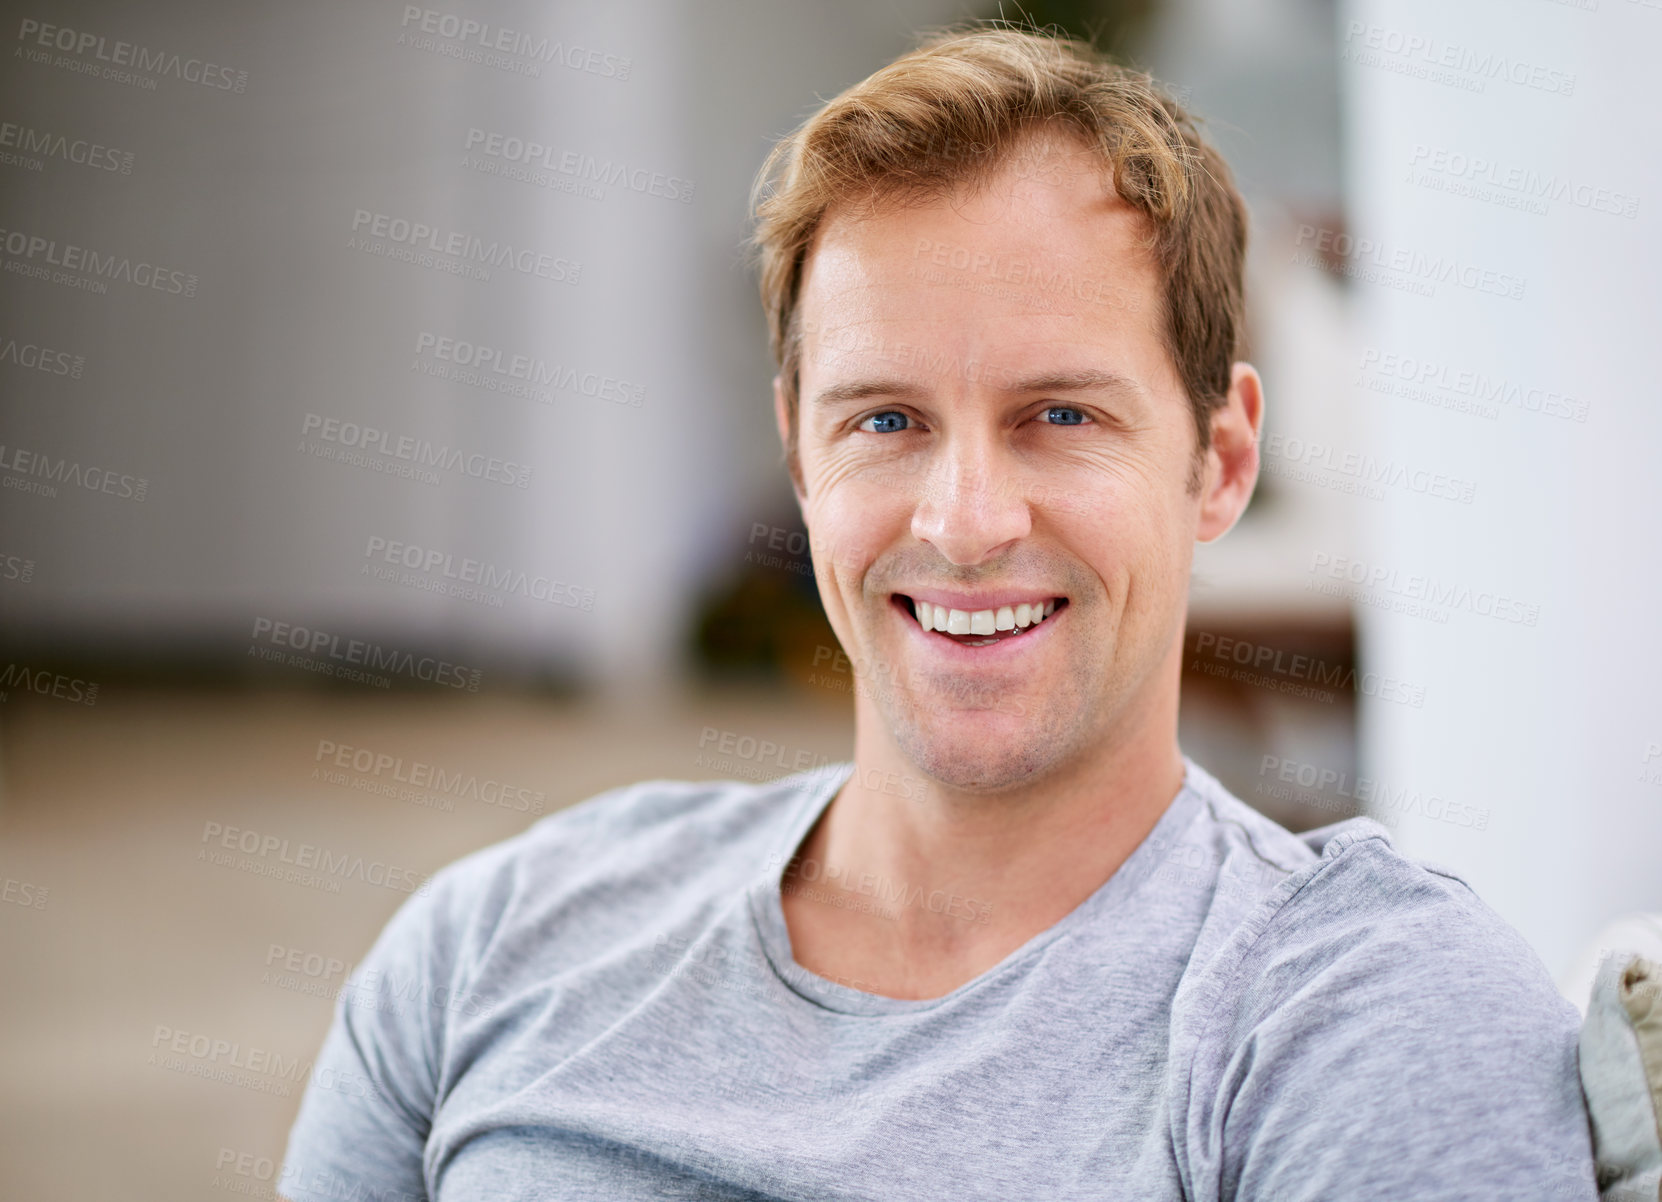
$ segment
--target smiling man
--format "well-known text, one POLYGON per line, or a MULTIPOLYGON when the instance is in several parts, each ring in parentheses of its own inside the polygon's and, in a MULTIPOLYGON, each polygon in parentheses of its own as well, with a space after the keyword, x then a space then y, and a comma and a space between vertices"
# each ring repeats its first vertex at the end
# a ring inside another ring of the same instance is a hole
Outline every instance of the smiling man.
POLYGON ((1174 103, 1080 45, 985 27, 935 38, 826 105, 769 160, 759 211, 762 287, 780 367, 773 401, 829 621, 859 667, 854 763, 768 785, 649 783, 605 793, 449 867, 395 916, 344 992, 292 1135, 279 1192, 300 1202, 340 1198, 1127 1199, 1595 1198, 1587 1124, 1576 1075, 1577 1019, 1526 945, 1455 877, 1403 858, 1378 824, 1359 819, 1297 838, 1231 796, 1176 743, 1180 664, 1192 547, 1228 532, 1253 492, 1263 405, 1257 374, 1239 359, 1245 216, 1226 167, 1174 103))

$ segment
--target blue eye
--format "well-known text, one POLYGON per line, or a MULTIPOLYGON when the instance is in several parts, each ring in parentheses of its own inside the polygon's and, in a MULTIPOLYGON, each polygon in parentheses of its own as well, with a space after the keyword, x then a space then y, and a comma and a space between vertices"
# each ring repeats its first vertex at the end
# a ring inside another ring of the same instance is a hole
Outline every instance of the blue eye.
POLYGON ((1066 425, 1075 425, 1084 424, 1086 420, 1085 415, 1079 410, 1071 407, 1056 406, 1045 409, 1044 414, 1051 424, 1066 425))
POLYGON ((860 429, 876 433, 887 433, 898 432, 909 427, 909 418, 904 414, 897 411, 886 411, 867 418, 860 424, 860 429))

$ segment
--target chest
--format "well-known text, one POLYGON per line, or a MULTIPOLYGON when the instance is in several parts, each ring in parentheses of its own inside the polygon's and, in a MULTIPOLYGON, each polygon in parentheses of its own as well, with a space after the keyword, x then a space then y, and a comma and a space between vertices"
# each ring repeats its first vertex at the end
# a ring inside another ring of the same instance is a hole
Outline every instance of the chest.
POLYGON ((1044 966, 969 992, 952 1005, 904 1015, 845 1015, 816 1007, 788 989, 757 947, 736 934, 687 946, 644 944, 588 970, 517 991, 486 1023, 474 1023, 447 1052, 448 1080, 429 1142, 427 1166, 432 1197, 877 1198, 1160 1198, 1181 1196, 1169 1139, 1168 991, 1128 970, 1091 982, 1057 980, 1044 966))

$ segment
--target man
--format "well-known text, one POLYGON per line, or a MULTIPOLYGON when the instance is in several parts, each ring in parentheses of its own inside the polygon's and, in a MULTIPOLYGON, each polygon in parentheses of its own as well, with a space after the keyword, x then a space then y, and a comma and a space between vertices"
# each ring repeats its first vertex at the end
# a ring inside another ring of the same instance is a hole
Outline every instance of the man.
POLYGON ((1079 45, 986 27, 933 39, 831 102, 774 152, 760 209, 761 282, 779 362, 774 408, 830 622, 858 667, 854 764, 769 785, 649 783, 604 794, 449 867, 392 919, 343 999, 297 1120, 280 1189, 289 1198, 711 1198, 1374 1199, 1594 1197, 1588 1130, 1576 1076, 1577 1020, 1527 946, 1455 877, 1411 863, 1366 819, 1295 837, 1234 798, 1178 750, 1175 721, 1192 544, 1222 537, 1245 509, 1256 479, 1262 402, 1257 374, 1239 361, 1245 219, 1226 167, 1172 102, 1079 45))

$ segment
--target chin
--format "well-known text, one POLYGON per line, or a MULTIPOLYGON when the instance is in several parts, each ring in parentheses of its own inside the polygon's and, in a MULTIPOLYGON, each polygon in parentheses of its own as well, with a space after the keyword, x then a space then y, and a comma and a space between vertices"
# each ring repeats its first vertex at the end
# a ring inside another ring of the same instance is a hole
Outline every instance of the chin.
POLYGON ((1057 711, 1037 712, 1027 699, 1014 697, 1001 707, 1000 702, 943 704, 894 695, 879 700, 885 722, 903 752, 927 778, 949 788, 970 792, 995 793, 1034 783, 1054 770, 1074 750, 1056 722, 1057 711))

